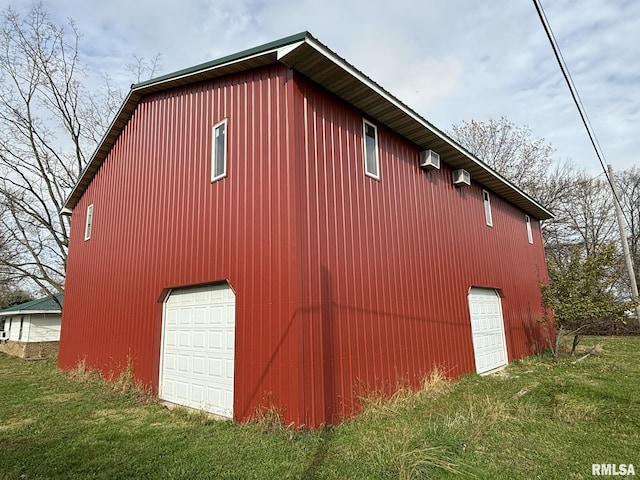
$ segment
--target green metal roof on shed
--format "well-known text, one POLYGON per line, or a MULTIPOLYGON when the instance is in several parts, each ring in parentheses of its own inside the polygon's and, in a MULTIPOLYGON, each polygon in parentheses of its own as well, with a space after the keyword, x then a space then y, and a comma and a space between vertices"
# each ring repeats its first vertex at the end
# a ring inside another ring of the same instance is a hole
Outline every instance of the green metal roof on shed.
POLYGON ((299 72, 359 109, 374 119, 390 128, 422 148, 437 151, 443 161, 455 168, 467 170, 471 174, 471 178, 540 220, 554 217, 552 213, 529 195, 465 149, 410 108, 316 39, 308 31, 291 36, 212 61, 133 85, 118 113, 64 205, 63 212, 69 215, 80 199, 117 140, 144 95, 277 63, 283 64, 299 72))
POLYGON ((58 293, 54 295, 55 298, 49 296, 9 307, 9 308, 0 311, 0 316, 9 316, 19 314, 51 313, 61 313, 61 306, 63 303, 63 294, 58 293))

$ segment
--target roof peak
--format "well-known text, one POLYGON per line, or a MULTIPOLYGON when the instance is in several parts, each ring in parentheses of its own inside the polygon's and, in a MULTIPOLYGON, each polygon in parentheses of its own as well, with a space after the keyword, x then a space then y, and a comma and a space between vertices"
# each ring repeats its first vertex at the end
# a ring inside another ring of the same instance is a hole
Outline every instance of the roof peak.
POLYGON ((288 45, 311 39, 316 40, 311 33, 307 31, 302 32, 247 49, 179 70, 132 85, 130 89, 135 90, 147 87, 154 84, 160 83, 177 78, 194 74, 194 73, 207 70, 231 62, 281 48, 288 45))

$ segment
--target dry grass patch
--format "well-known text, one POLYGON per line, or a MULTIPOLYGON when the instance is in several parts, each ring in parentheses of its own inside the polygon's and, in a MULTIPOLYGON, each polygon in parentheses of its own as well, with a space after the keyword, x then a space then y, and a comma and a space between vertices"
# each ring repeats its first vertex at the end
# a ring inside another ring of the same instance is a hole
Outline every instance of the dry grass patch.
POLYGON ((575 353, 577 355, 582 355, 588 353, 595 355, 602 354, 605 350, 600 342, 595 345, 596 346, 591 346, 579 344, 576 348, 575 353))
POLYGON ((400 384, 395 391, 390 397, 386 397, 378 392, 371 393, 360 398, 362 409, 361 417, 366 418, 376 417, 380 415, 387 416, 397 415, 400 411, 413 408, 423 404, 425 400, 434 400, 451 392, 454 388, 455 384, 449 379, 446 376, 441 369, 435 368, 422 380, 420 389, 416 390, 405 384, 400 384))
POLYGON ((26 418, 22 419, 18 419, 11 421, 7 423, 3 420, 0 426, 0 432, 5 432, 25 427, 34 423, 34 420, 30 418, 26 418))
POLYGON ((393 438, 386 440, 375 435, 363 438, 359 447, 368 454, 366 458, 360 457, 360 461, 365 460, 375 467, 377 471, 384 472, 385 478, 395 478, 401 480, 407 480, 428 478, 436 471, 444 471, 455 474, 461 473, 460 469, 446 447, 438 445, 431 445, 417 436, 415 428, 409 427, 402 429, 393 429, 393 438))
POLYGON ((112 380, 112 384, 115 391, 119 393, 128 394, 133 396, 140 401, 148 401, 152 398, 150 390, 141 382, 135 379, 134 365, 131 359, 129 357, 126 367, 121 370, 120 374, 116 376, 115 380, 112 380))
POLYGON ((285 428, 284 423, 282 419, 283 417, 282 413, 272 402, 268 402, 267 404, 256 408, 251 416, 250 424, 256 425, 269 432, 280 431, 285 428))
POLYGON ((133 361, 129 358, 126 366, 120 370, 120 373, 111 376, 107 378, 98 369, 93 369, 87 366, 86 359, 82 359, 77 363, 76 368, 65 372, 66 376, 71 379, 79 382, 86 383, 100 382, 108 384, 115 393, 130 395, 140 402, 145 403, 151 401, 155 401, 155 397, 151 394, 150 389, 146 387, 142 382, 136 380, 133 361))
POLYGON ((571 395, 562 393, 555 395, 553 412, 555 418, 567 425, 574 425, 581 422, 588 422, 594 419, 598 411, 595 405, 582 402, 571 395))
POLYGON ((69 392, 67 393, 52 393, 45 396, 42 400, 48 403, 63 403, 81 398, 81 394, 77 392, 69 392))
POLYGON ((93 410, 90 416, 92 422, 115 422, 121 425, 138 426, 143 425, 145 420, 152 413, 137 407, 130 407, 132 408, 104 409, 93 410))
POLYGON ((87 365, 86 359, 82 359, 77 363, 75 368, 71 370, 65 372, 67 377, 76 381, 83 382, 91 382, 103 380, 103 378, 99 371, 94 369, 89 368, 87 365))
POLYGON ((428 419, 434 430, 439 429, 443 429, 453 431, 464 432, 469 440, 473 440, 484 437, 488 432, 497 430, 498 428, 514 419, 514 416, 506 402, 498 400, 487 395, 483 396, 472 395, 474 396, 467 396, 462 408, 444 415, 435 415, 428 419))

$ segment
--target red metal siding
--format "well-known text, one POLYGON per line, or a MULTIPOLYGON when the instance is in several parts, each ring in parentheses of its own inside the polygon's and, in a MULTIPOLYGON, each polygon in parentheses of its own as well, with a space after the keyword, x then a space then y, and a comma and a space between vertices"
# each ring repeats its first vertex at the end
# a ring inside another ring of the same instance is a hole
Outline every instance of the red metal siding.
POLYGON ((524 213, 495 195, 491 197, 494 227, 486 226, 481 185, 459 188, 452 185, 452 171, 445 163, 440 171, 425 172, 418 167, 418 148, 379 124, 380 182, 364 175, 361 114, 308 81, 300 80, 304 96, 305 156, 297 206, 301 268, 300 297, 309 318, 304 323, 304 402, 316 423, 333 421, 358 410, 358 396, 375 391, 390 394, 400 383, 416 385, 436 365, 453 377, 475 370, 467 294, 471 286, 501 288, 509 359, 519 358, 538 348, 542 340, 535 319, 541 314, 536 272, 546 279, 546 266, 538 222, 534 221, 535 244, 528 243, 524 213))
POLYGON ((299 335, 296 322, 295 233, 292 211, 294 190, 291 155, 286 143, 291 125, 291 71, 277 66, 145 97, 73 213, 64 316, 59 366, 72 369, 80 359, 112 376, 124 368, 129 358, 134 364, 136 377, 150 387, 157 389, 159 362, 163 295, 168 288, 227 280, 236 293, 236 365, 235 414, 238 419, 247 418, 260 403, 287 404, 289 420, 301 423, 297 383, 289 381, 299 371, 299 335), (228 177, 211 184, 211 126, 228 117, 228 177), (83 241, 82 231, 86 207, 95 204, 92 240, 83 241))
POLYGON ((375 390, 388 394, 400 383, 415 384, 437 364, 453 377, 475 369, 467 297, 470 286, 501 288, 509 358, 522 357, 540 341, 535 321, 540 312, 536 270, 547 276, 538 221, 532 221, 535 243, 528 244, 524 213, 496 196, 491 197, 494 228, 485 225, 481 185, 455 189, 446 163, 440 171, 424 172, 417 165, 418 147, 378 124, 381 181, 364 176, 361 113, 285 67, 270 67, 144 97, 106 160, 74 210, 59 361, 61 368, 73 368, 81 359, 110 375, 121 371, 130 359, 138 379, 157 389, 163 300, 168 288, 227 280, 236 293, 235 418, 243 421, 262 405, 275 404, 289 421, 316 427, 358 411, 358 396, 375 390), (228 177, 210 184, 211 126, 228 117, 228 177), (83 241, 85 208, 94 203, 92 240, 83 241))

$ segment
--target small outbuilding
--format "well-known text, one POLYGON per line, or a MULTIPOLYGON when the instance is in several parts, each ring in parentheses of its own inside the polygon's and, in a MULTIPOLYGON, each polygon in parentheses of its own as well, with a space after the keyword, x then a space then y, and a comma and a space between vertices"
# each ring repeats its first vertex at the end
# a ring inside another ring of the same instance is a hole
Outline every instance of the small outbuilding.
POLYGON ((63 297, 62 293, 50 297, 46 297, 10 307, 0 312, 0 352, 24 358, 34 358, 54 355, 58 353, 61 327, 63 297))
POLYGON ((545 342, 537 320, 542 314, 539 283, 548 281, 540 222, 552 216, 549 211, 307 32, 302 33, 135 85, 65 204, 71 225, 59 367, 72 370, 80 361, 110 377, 131 366, 136 378, 167 401, 245 421, 264 408, 276 408, 285 422, 313 427, 338 421, 360 410, 360 398, 374 392, 390 395, 401 385, 417 386, 436 366, 453 378, 469 372, 487 373, 540 349, 545 342))

